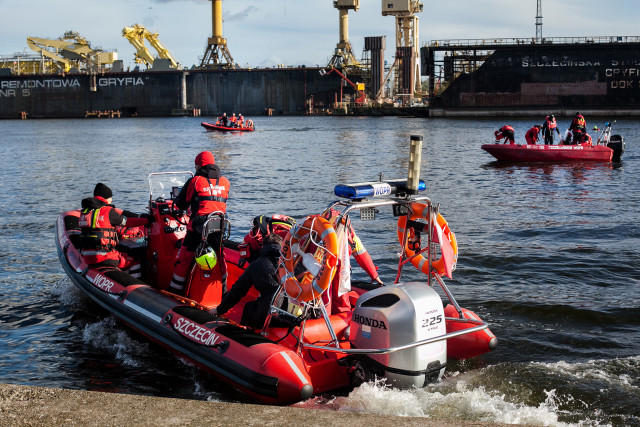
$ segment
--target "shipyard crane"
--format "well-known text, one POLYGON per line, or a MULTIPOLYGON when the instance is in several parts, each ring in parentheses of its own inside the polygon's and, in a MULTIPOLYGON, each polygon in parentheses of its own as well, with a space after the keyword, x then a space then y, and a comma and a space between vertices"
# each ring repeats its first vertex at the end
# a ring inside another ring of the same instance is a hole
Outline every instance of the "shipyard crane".
POLYGON ((399 72, 396 73, 396 86, 400 95, 408 97, 406 100, 409 104, 415 92, 421 92, 419 46, 419 33, 418 18, 415 14, 423 11, 423 4, 418 0, 382 0, 382 16, 390 15, 395 16, 396 24, 396 57, 400 56, 400 61, 398 61, 399 72))
POLYGON ((342 68, 355 67, 361 67, 352 51, 352 47, 349 41, 348 30, 348 14, 349 10, 353 10, 357 12, 360 4, 360 0, 333 0, 333 6, 339 10, 339 41, 336 47, 335 52, 328 65, 328 67, 342 68))
POLYGON ((171 54, 162 44, 159 40, 158 33, 152 33, 143 26, 135 23, 133 26, 123 28, 122 35, 136 48, 135 63, 144 63, 147 67, 151 67, 156 59, 145 45, 145 40, 149 41, 149 43, 158 53, 158 58, 161 58, 169 60, 172 68, 178 68, 178 64, 171 54))
POLYGON ((222 37, 222 0, 211 0, 212 4, 212 37, 208 38, 208 44, 200 66, 203 68, 238 68, 233 59, 229 51, 226 38, 222 37))
POLYGON ((56 66, 60 71, 67 72, 73 67, 80 69, 99 68, 105 64, 112 64, 117 58, 117 52, 105 52, 100 49, 92 49, 89 42, 75 31, 66 31, 63 36, 57 39, 49 39, 33 37, 27 37, 27 43, 30 49, 41 54, 44 57, 51 59, 56 66))

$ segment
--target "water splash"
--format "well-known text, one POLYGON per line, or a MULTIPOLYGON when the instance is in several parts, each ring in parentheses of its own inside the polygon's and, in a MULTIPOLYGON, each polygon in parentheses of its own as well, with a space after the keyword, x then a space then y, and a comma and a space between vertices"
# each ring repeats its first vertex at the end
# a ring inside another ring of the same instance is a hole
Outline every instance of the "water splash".
POLYGON ((51 287, 51 295, 60 301, 62 305, 68 308, 76 310, 87 311, 88 309, 88 299, 71 281, 67 276, 65 276, 54 283, 51 287))
POLYGON ((83 331, 83 338, 84 342, 96 348, 112 354, 125 366, 132 367, 139 367, 144 365, 144 361, 138 360, 137 356, 143 356, 149 352, 148 344, 139 342, 129 337, 126 333, 113 317, 108 317, 95 323, 91 323, 86 325, 83 331))

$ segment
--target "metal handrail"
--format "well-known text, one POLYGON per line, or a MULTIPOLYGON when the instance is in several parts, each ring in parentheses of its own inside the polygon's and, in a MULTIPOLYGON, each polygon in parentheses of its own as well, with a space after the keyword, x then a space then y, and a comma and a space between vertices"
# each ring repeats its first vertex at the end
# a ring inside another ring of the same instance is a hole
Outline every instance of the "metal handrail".
POLYGON ((588 44, 623 43, 640 43, 640 36, 596 36, 594 37, 548 37, 544 38, 540 41, 535 38, 507 38, 485 39, 464 39, 432 40, 426 43, 424 47, 448 47, 471 46, 487 46, 487 47, 499 45, 516 45, 529 44, 533 45, 546 44, 588 44))
MULTIPOLYGON (((380 349, 348 349, 336 347, 321 346, 313 344, 302 343, 302 347, 306 349, 311 349, 320 350, 328 352, 350 354, 385 354, 408 349, 450 339, 459 336, 483 330, 488 328, 488 324, 479 321, 480 325, 470 328, 423 340, 395 347, 380 349)), ((466 323, 476 323, 476 320, 451 318, 457 320, 462 320, 466 323)))

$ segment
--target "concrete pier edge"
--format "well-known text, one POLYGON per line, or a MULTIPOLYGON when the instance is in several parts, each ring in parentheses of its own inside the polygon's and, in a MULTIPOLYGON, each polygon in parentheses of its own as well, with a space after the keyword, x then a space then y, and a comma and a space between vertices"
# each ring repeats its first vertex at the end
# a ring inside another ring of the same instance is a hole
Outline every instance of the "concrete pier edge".
POLYGON ((91 391, 61 389, 7 384, 0 384, 0 426, 58 426, 62 425, 139 426, 282 426, 300 422, 306 427, 339 425, 377 427, 387 426, 400 427, 406 426, 443 427, 497 426, 503 424, 493 424, 456 420, 438 420, 430 418, 406 417, 349 412, 305 409, 301 408, 178 399, 91 391))

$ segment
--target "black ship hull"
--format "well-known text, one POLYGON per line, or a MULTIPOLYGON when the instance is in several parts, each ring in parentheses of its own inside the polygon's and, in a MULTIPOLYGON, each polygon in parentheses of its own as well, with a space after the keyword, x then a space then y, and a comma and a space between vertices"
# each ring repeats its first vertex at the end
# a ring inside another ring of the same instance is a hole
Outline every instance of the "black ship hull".
POLYGON ((637 115, 640 111, 640 43, 583 43, 561 44, 548 42, 544 44, 499 45, 493 46, 468 46, 466 51, 445 47, 423 48, 423 54, 426 58, 425 69, 437 79, 437 54, 444 54, 442 65, 445 89, 439 92, 432 83, 430 115, 478 115, 482 114, 521 115, 539 114, 572 115, 577 111, 592 115, 596 114, 637 115), (480 49, 490 52, 484 58, 480 54, 480 49), (480 65, 474 68, 473 63, 476 59, 480 65))
POLYGON ((109 73, 93 75, 87 74, 0 76, 0 119, 31 118, 70 118, 91 117, 96 112, 119 112, 118 116, 158 117, 184 114, 192 109, 198 109, 202 115, 213 116, 226 112, 240 112, 245 115, 272 114, 304 114, 311 109, 318 110, 329 109, 336 96, 340 94, 341 78, 331 75, 321 76, 318 68, 300 68, 289 69, 161 71, 109 73))

